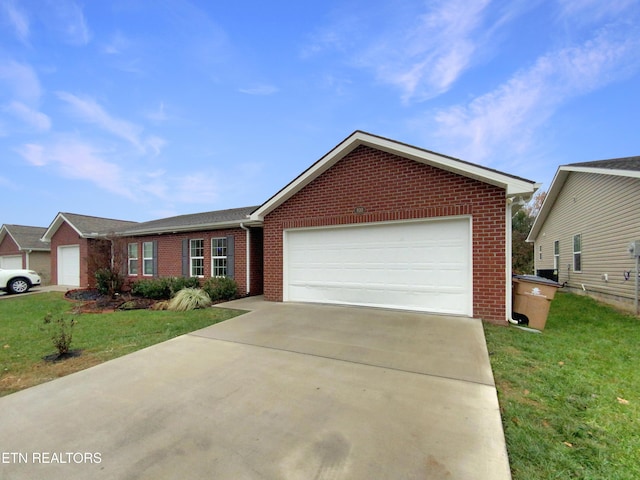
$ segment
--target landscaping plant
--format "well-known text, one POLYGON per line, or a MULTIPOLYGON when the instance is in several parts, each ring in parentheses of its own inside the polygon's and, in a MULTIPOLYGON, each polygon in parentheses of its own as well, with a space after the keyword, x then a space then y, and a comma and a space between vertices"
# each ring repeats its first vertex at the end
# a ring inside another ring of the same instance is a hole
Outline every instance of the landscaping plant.
POLYGON ((177 293, 168 303, 168 310, 177 311, 187 311, 207 307, 211 305, 211 300, 208 294, 204 290, 197 288, 184 288, 177 293))
POLYGON ((238 296, 238 286, 234 279, 227 277, 214 277, 206 280, 202 288, 209 296, 212 301, 232 300, 238 296))
POLYGON ((48 326, 51 339, 58 352, 58 359, 62 358, 69 353, 73 335, 73 328, 76 322, 74 316, 66 317, 62 314, 56 314, 55 316, 49 312, 44 318, 44 324, 48 326))

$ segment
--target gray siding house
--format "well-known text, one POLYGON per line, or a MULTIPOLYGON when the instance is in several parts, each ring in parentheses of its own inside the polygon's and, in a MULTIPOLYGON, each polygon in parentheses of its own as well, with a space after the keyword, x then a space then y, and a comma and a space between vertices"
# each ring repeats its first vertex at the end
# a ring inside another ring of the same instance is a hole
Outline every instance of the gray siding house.
POLYGON ((527 240, 534 243, 535 269, 539 275, 555 279, 573 291, 587 294, 595 298, 628 310, 633 310, 635 301, 635 260, 629 253, 629 243, 640 240, 640 156, 571 164, 559 167, 527 240))

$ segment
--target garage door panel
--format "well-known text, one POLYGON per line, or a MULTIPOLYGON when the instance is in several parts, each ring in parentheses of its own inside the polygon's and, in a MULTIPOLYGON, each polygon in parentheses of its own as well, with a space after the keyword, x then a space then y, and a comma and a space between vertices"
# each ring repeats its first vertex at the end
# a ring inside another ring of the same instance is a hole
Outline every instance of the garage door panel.
POLYGON ((450 220, 408 223, 372 224, 324 229, 290 230, 285 233, 285 300, 364 305, 471 315, 471 277, 470 222, 468 218, 456 218, 450 220))
POLYGON ((9 269, 22 269, 22 255, 11 255, 9 256, 4 256, 0 257, 0 268, 9 269))

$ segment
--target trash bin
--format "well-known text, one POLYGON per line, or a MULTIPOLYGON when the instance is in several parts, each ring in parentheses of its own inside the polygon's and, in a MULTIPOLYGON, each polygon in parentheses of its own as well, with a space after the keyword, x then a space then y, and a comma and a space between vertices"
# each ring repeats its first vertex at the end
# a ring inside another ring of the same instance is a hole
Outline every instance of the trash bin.
POLYGON ((525 324, 532 328, 539 330, 543 330, 545 326, 551 302, 555 296, 556 290, 562 286, 558 283, 541 277, 528 275, 514 275, 512 280, 513 284, 513 318, 518 320, 518 323, 525 324))

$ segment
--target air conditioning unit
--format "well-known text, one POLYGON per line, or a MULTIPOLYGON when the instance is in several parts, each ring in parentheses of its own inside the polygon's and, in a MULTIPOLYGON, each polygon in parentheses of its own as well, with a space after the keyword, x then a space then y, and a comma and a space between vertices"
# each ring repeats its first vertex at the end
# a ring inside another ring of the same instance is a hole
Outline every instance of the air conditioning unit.
POLYGON ((630 257, 634 258, 636 257, 640 257, 640 240, 636 241, 634 241, 628 244, 628 252, 630 256, 630 257))

